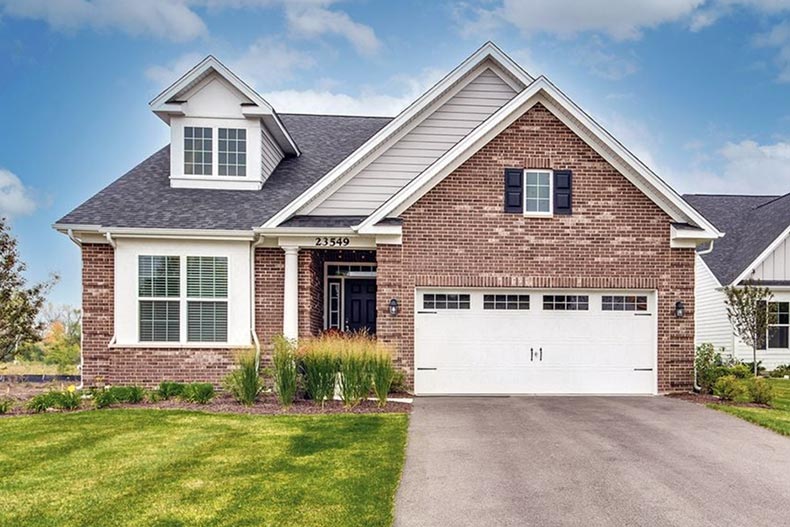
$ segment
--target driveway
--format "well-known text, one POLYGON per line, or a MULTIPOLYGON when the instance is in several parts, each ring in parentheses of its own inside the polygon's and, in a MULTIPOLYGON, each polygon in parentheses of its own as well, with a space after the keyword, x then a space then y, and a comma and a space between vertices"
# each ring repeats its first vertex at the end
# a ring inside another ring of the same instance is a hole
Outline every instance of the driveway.
POLYGON ((597 526, 731 525, 776 526, 787 523, 790 506, 790 439, 727 415, 691 403, 660 397, 508 397, 500 398, 417 398, 411 419, 405 469, 396 500, 396 526, 597 526))

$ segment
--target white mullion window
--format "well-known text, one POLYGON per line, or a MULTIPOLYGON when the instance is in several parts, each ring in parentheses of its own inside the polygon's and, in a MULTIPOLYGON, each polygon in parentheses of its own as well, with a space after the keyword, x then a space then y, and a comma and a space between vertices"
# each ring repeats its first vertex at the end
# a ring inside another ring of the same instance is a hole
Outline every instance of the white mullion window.
POLYGON ((790 302, 769 302, 769 308, 773 313, 773 321, 769 324, 767 334, 767 342, 768 349, 788 349, 790 346, 790 302))
POLYGON ((553 174, 551 170, 524 170, 524 215, 548 216, 553 214, 553 174))
POLYGON ((161 256, 139 255, 138 260, 138 341, 143 342, 178 342, 180 338, 181 316, 180 294, 181 290, 180 277, 180 260, 178 256, 161 256))
POLYGON ((213 129, 210 127, 204 127, 186 126, 184 129, 184 174, 189 175, 211 175, 216 173, 214 166, 216 162, 215 156, 213 156, 213 129))
POLYGON ((198 256, 187 256, 186 271, 186 342, 227 342, 228 338, 228 257, 198 256))

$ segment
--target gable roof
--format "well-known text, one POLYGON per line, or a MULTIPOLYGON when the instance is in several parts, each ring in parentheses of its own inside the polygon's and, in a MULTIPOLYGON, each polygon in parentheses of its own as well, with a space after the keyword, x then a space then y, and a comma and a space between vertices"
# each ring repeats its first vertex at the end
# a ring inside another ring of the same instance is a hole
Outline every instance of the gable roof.
POLYGON ((728 235, 716 241, 712 251, 701 256, 721 285, 730 285, 740 282, 751 269, 758 265, 771 251, 775 243, 784 238, 790 225, 790 193, 782 196, 729 195, 702 194, 688 194, 683 197, 701 213, 728 235))
POLYGON ((303 207, 329 188, 362 160, 378 151, 381 146, 392 138, 468 74, 486 61, 492 61, 518 86, 519 90, 533 82, 533 78, 492 42, 488 41, 480 48, 404 110, 356 151, 302 194, 267 221, 262 228, 275 228, 297 213, 303 207))
POLYGON ((244 114, 251 117, 256 116, 261 118, 276 140, 281 149, 288 154, 299 155, 299 148, 287 129, 271 105, 254 90, 217 59, 213 55, 209 55, 158 95, 149 104, 149 108, 168 124, 170 115, 183 115, 182 102, 179 98, 204 79, 213 73, 219 75, 247 98, 251 102, 242 105, 244 114))
POLYGON ((687 203, 666 183, 547 79, 541 76, 486 120, 424 171, 389 199, 358 226, 359 232, 369 232, 380 221, 390 215, 397 215, 407 208, 456 168, 505 129, 536 103, 540 103, 545 106, 661 208, 676 222, 687 223, 702 229, 698 239, 711 239, 720 237, 722 233, 701 214, 687 203))
POLYGON ((84 203, 60 219, 54 227, 61 228, 80 225, 107 228, 133 228, 249 230, 260 225, 318 180, 389 122, 391 118, 287 114, 281 114, 282 120, 302 148, 302 156, 284 158, 259 191, 239 190, 212 190, 171 188, 169 179, 170 171, 170 147, 164 147, 84 203))

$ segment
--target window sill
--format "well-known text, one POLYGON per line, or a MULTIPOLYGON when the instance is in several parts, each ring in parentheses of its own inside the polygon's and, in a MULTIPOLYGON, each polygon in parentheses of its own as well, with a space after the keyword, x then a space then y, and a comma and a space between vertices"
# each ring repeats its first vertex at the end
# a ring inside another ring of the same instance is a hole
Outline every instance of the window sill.
POLYGON ((109 345, 109 349, 122 348, 133 348, 144 349, 148 348, 167 349, 213 349, 217 348, 228 349, 241 349, 253 346, 252 342, 245 344, 232 344, 225 342, 188 342, 184 343, 180 342, 151 342, 119 343, 117 342, 109 345))
POLYGON ((524 211, 523 216, 529 218, 550 218, 554 216, 555 215, 551 212, 525 212, 524 211))
POLYGON ((254 178, 243 176, 226 176, 212 175, 208 176, 200 175, 176 175, 170 177, 170 182, 171 188, 221 189, 246 190, 260 190, 263 184, 261 179, 254 178))

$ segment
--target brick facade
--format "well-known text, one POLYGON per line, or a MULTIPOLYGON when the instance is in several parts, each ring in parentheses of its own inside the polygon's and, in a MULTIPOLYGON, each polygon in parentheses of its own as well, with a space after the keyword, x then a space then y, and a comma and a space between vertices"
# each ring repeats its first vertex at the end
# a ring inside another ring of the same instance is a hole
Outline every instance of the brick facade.
POLYGON ((414 287, 423 286, 579 288, 637 288, 658 290, 658 388, 660 392, 691 388, 694 350, 694 250, 669 248, 670 218, 542 105, 536 105, 403 213, 403 246, 378 246, 378 336, 397 349, 398 361, 413 376, 414 287), (503 213, 503 172, 508 167, 569 169, 573 171, 573 215, 539 218, 503 213), (397 297, 403 310, 396 318, 386 314, 388 299, 397 297), (674 318, 674 303, 681 299, 687 308, 684 319, 674 318))

